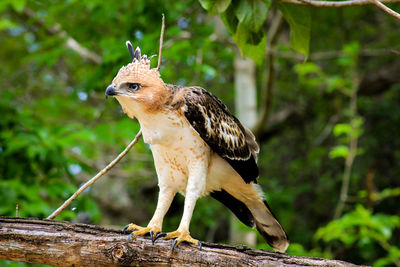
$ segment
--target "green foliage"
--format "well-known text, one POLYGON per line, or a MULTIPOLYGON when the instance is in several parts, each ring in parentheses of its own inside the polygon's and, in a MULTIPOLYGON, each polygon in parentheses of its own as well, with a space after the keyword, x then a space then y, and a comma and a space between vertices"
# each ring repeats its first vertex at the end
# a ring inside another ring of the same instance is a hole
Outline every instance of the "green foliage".
MULTIPOLYGON (((306 109, 308 114, 316 117, 301 130, 302 134, 298 136, 293 132, 286 137, 284 142, 288 143, 287 147, 291 147, 290 143, 302 142, 296 153, 292 150, 287 151, 282 141, 274 146, 275 140, 270 141, 269 146, 262 148, 271 151, 279 151, 283 162, 276 161, 272 156, 265 159, 271 165, 277 165, 280 170, 276 172, 269 166, 266 173, 274 178, 274 173, 282 173, 281 166, 287 180, 292 180, 297 184, 313 184, 312 190, 301 186, 295 191, 279 192, 280 195, 296 195, 302 197, 295 197, 292 203, 303 208, 312 202, 324 200, 330 202, 330 206, 333 210, 337 204, 336 199, 331 197, 338 195, 343 172, 338 166, 344 166, 344 161, 349 155, 350 148, 349 143, 351 138, 359 138, 359 145, 357 149, 357 157, 351 172, 349 193, 350 197, 356 195, 360 198, 355 203, 387 202, 390 207, 390 214, 396 214, 396 209, 393 201, 398 201, 398 188, 384 188, 393 184, 378 182, 379 176, 383 182, 388 177, 379 175, 373 182, 381 185, 379 191, 365 191, 364 184, 367 176, 364 164, 368 164, 372 161, 376 161, 379 156, 371 154, 377 147, 371 150, 371 145, 377 140, 371 134, 371 129, 378 129, 376 125, 367 122, 371 117, 370 109, 375 112, 381 108, 371 101, 369 106, 360 103, 365 103, 366 96, 359 96, 356 112, 349 107, 352 97, 359 89, 359 70, 364 67, 359 65, 358 55, 361 48, 356 42, 351 42, 345 46, 339 56, 327 64, 319 64, 312 62, 298 64, 293 68, 299 77, 300 94, 307 95, 306 109), (312 134, 317 121, 321 119, 322 114, 332 116, 321 120, 328 122, 325 126, 319 126, 318 130, 319 134, 312 134), (298 154, 305 153, 306 156, 293 159, 293 153, 298 154), (324 144, 315 147, 315 143, 320 144, 322 139, 324 144), (309 136, 317 139, 307 141, 309 136), (330 134, 321 139, 325 132, 330 134), (287 166, 288 157, 291 163, 287 166), (336 187, 336 191, 331 190, 336 187)), ((295 244, 293 248, 289 247, 289 252, 298 255, 304 255, 324 253, 335 252, 330 257, 339 257, 344 254, 349 261, 366 264, 383 265, 399 264, 396 261, 398 246, 394 245, 399 241, 396 234, 399 230, 396 224, 400 217, 381 213, 374 214, 371 209, 366 209, 362 206, 356 205, 356 212, 350 209, 355 204, 351 203, 346 203, 345 215, 339 220, 328 223, 330 219, 319 217, 320 210, 326 210, 326 206, 321 206, 312 210, 310 216, 327 221, 329 226, 319 228, 315 238, 311 241, 313 250, 303 251, 301 246, 295 244), (356 219, 363 210, 368 212, 369 220, 377 224, 368 228, 359 226, 361 219, 356 219)), ((279 91, 279 97, 285 96, 287 100, 297 104, 302 103, 303 98, 295 99, 279 91)), ((304 240, 309 238, 303 233, 293 230, 295 240, 304 240)), ((394 178, 393 174, 398 172, 392 164, 392 169, 386 171, 388 175, 394 178)), ((394 108, 394 102, 390 101, 388 105, 394 108)), ((396 92, 393 101, 398 97, 396 92)), ((269 192, 277 190, 273 187, 269 192)), ((294 221, 300 222, 295 216, 294 221)), ((286 206, 283 202, 279 206, 286 206)), ((397 120, 391 120, 393 124, 397 120)), ((382 127, 379 131, 384 131, 382 127)), ((381 204, 378 209, 382 209, 381 204)))
MULTIPOLYGON (((57 127, 42 128, 43 121, 33 115, 31 111, 23 109, 19 110, 9 105, 9 101, 16 96, 12 92, 6 91, 1 93, 0 111, 4 116, 0 123, 0 162, 0 193, 0 200, 2 204, 0 208, 0 215, 15 216, 17 208, 19 216, 26 217, 37 217, 42 218, 47 217, 61 200, 65 199, 75 192, 77 188, 71 185, 71 179, 61 181, 60 176, 71 177, 69 169, 75 161, 67 158, 64 153, 62 144, 66 141, 61 137, 71 128, 62 129, 57 127)), ((78 211, 90 209, 93 221, 99 221, 100 217, 99 211, 93 200, 85 197, 76 202, 76 207, 81 207, 78 211)), ((59 218, 69 220, 76 219, 77 214, 71 211, 67 211, 59 218)))
POLYGON ((199 0, 200 3, 204 9, 208 10, 210 14, 218 14, 224 12, 228 7, 231 3, 232 0, 216 0, 218 1, 212 0, 199 0))
POLYGON ((349 212, 339 219, 328 223, 326 226, 319 228, 314 237, 317 241, 319 240, 333 245, 334 246, 345 246, 345 248, 351 248, 355 246, 359 247, 361 250, 373 246, 377 244, 387 251, 387 256, 376 260, 373 266, 384 266, 395 261, 400 259, 400 251, 399 247, 390 244, 393 234, 393 232, 400 229, 400 217, 383 214, 372 214, 372 212, 361 205, 357 205, 354 211, 349 212))
POLYGON ((338 145, 334 147, 333 147, 329 154, 330 157, 333 158, 346 158, 348 156, 349 152, 349 148, 347 146, 343 145, 338 145))
POLYGON ((397 216, 390 216, 382 214, 377 214, 373 215, 371 212, 361 205, 357 205, 354 211, 348 213, 339 219, 331 222, 326 226, 319 229, 314 237, 318 240, 322 240, 328 242, 338 240, 348 246, 349 246, 357 242, 363 243, 370 242, 375 239, 381 241, 388 241, 392 236, 394 229, 400 227, 400 218, 397 216), (360 238, 359 234, 364 238, 360 238))
POLYGON ((266 39, 263 26, 267 18, 268 12, 271 6, 271 1, 267 0, 242 0, 238 1, 200 1, 203 7, 211 13, 209 14, 220 14, 227 28, 232 35, 235 42, 240 49, 241 53, 247 55, 261 65, 265 53, 266 39))
MULTIPOLYGON (((261 65, 265 52, 266 40, 267 37, 263 28, 272 3, 270 0, 257 0, 221 1, 199 0, 203 8, 209 11, 210 15, 220 14, 227 28, 232 35, 235 42, 238 46, 242 54, 245 54, 261 65)), ((290 27, 290 37, 291 47, 296 51, 305 55, 306 60, 309 52, 311 25, 311 16, 309 7, 283 3, 278 3, 278 7, 281 12, 288 23, 290 27)))
POLYGON ((292 48, 296 51, 305 55, 305 60, 307 59, 309 52, 309 48, 311 33, 311 12, 310 7, 291 4, 287 3, 283 3, 279 2, 277 6, 290 26, 290 43, 292 48))

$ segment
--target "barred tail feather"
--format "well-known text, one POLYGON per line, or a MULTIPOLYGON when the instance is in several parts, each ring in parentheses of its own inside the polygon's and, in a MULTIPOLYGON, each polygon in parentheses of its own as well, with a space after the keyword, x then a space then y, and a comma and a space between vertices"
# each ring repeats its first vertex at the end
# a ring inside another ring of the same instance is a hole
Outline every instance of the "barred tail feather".
POLYGON ((269 245, 275 250, 282 253, 286 251, 286 250, 289 245, 289 243, 287 235, 273 214, 268 205, 264 199, 263 203, 259 202, 249 206, 249 208, 254 218, 255 224, 257 229, 269 245))
POLYGON ((273 249, 279 252, 285 252, 289 244, 288 238, 285 232, 271 211, 266 201, 262 199, 262 195, 259 193, 259 187, 253 184, 254 185, 247 185, 251 188, 254 198, 248 198, 244 201, 239 201, 240 197, 229 193, 223 189, 220 191, 215 191, 210 194, 212 197, 219 201, 231 210, 237 217, 241 221, 246 225, 252 228, 255 226, 266 241, 273 249))

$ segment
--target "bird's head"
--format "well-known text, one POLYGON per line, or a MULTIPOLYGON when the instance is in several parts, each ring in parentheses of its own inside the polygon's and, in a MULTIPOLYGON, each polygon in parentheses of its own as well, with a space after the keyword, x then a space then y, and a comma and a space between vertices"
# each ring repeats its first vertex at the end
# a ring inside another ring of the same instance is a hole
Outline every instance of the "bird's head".
POLYGON ((111 96, 116 97, 125 112, 130 118, 137 117, 141 113, 147 113, 159 110, 166 102, 168 95, 168 90, 160 76, 159 70, 156 68, 150 69, 150 61, 153 56, 149 58, 145 55, 142 56, 139 46, 134 50, 130 42, 128 40, 126 43, 132 59, 132 62, 120 69, 110 85, 107 88, 105 93, 106 97, 111 96))

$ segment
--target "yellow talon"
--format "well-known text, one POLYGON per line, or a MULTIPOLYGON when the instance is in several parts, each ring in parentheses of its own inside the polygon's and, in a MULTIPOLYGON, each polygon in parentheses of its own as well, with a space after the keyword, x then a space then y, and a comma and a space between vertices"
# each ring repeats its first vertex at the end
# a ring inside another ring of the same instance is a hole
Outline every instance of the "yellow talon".
POLYGON ((167 233, 165 237, 162 239, 175 239, 175 241, 173 243, 172 250, 182 242, 186 242, 192 244, 201 248, 202 245, 201 242, 195 239, 190 236, 189 232, 188 232, 172 231, 174 232, 167 233))
POLYGON ((131 232, 129 239, 133 239, 137 237, 138 236, 143 236, 149 233, 154 244, 154 239, 157 234, 161 232, 161 229, 158 227, 142 227, 131 223, 124 227, 123 231, 126 232, 131 232))

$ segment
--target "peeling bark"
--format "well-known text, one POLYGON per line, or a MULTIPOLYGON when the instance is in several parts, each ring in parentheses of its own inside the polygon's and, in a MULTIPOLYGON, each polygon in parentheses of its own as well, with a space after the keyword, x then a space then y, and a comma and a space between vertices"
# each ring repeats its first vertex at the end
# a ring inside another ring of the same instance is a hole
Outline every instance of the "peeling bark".
POLYGON ((39 263, 57 266, 356 266, 342 261, 315 258, 297 257, 261 250, 252 249, 242 246, 231 246, 204 242, 202 250, 182 243, 173 253, 171 250, 172 240, 159 240, 153 245, 149 237, 140 237, 128 243, 126 234, 121 231, 104 228, 97 226, 82 224, 74 224, 66 222, 50 220, 42 220, 27 218, 20 218, 0 217, 0 260, 6 260, 39 263))

